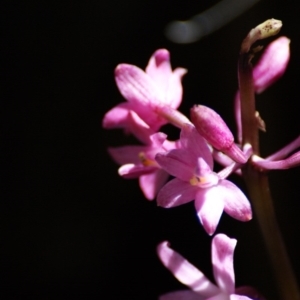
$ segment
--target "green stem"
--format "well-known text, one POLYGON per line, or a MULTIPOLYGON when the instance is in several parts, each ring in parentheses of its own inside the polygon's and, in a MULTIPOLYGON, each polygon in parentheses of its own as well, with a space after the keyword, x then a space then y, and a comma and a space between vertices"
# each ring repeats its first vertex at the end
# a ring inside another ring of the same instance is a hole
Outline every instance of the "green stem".
MULTIPOLYGON (((270 192, 267 174, 253 167, 249 161, 243 170, 243 176, 246 182, 256 217, 258 221, 274 272, 280 299, 283 300, 300 300, 300 294, 298 288, 297 283, 285 246, 280 229, 277 222, 272 198, 270 192)), ((252 145, 254 153, 259 155, 259 139, 255 105, 255 93, 253 84, 252 67, 250 62, 251 56, 246 52, 240 54, 238 69, 239 73, 239 80, 241 100, 241 109, 243 136, 243 144, 248 143, 252 145)))

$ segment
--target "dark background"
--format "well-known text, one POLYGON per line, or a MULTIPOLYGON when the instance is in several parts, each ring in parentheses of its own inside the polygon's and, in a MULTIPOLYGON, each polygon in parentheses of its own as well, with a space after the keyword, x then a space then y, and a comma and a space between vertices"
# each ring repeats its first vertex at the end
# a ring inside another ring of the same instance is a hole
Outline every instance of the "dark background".
MULTIPOLYGON (((174 247, 212 279, 210 260, 210 239, 199 224, 192 203, 169 210, 157 208, 155 202, 149 202, 143 198, 136 180, 125 180, 117 176, 117 166, 107 154, 106 147, 126 144, 127 139, 120 131, 103 131, 101 121, 105 112, 123 100, 114 83, 113 70, 118 63, 126 62, 144 68, 150 56, 157 48, 170 49, 173 67, 183 67, 189 70, 183 80, 184 96, 181 111, 187 114, 193 104, 200 103, 210 106, 220 113, 234 132, 233 99, 237 86, 236 64, 240 43, 250 29, 266 19, 273 17, 282 20, 284 24, 281 34, 291 38, 291 61, 285 76, 275 85, 258 97, 258 108, 267 125, 267 133, 261 135, 262 156, 269 155, 299 135, 299 72, 300 68, 299 9, 291 0, 279 1, 263 0, 220 30, 196 43, 188 45, 173 44, 164 37, 163 28, 172 20, 185 20, 211 6, 218 1, 177 0, 81 1, 63 0, 58 3, 50 1, 7 1, 1 4, 1 58, 0 161, 1 207, 0 294, 2 299, 157 299, 158 295, 184 287, 160 264, 155 252, 156 245, 163 240, 169 240, 174 247)), ((255 219, 247 223, 241 223, 223 214, 218 230, 238 239, 235 255, 236 285, 255 285, 270 299, 276 299, 275 287, 255 219)), ((286 171, 275 171, 270 174, 271 185, 280 224, 287 243, 292 262, 300 281, 300 247, 297 243, 299 223, 299 168, 286 171)), ((238 178, 232 177, 232 181, 244 186, 238 178)), ((170 132, 176 137, 177 132, 170 132)))

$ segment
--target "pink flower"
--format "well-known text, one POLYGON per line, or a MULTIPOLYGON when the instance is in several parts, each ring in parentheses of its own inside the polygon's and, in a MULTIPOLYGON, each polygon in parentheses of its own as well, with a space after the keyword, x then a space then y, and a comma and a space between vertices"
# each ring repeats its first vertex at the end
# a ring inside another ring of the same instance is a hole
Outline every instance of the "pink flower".
POLYGON ((217 234, 212 241, 212 248, 211 253, 214 277, 216 282, 216 285, 210 282, 203 273, 191 264, 178 253, 173 250, 169 247, 168 242, 163 242, 157 246, 157 250, 158 256, 165 267, 169 269, 178 280, 190 288, 190 290, 183 290, 169 293, 161 296, 158 300, 240 300, 261 299, 255 290, 249 287, 242 287, 235 290, 235 277, 233 265, 233 256, 235 247, 237 242, 235 239, 231 239, 223 234, 217 234), (240 294, 245 294, 248 296, 243 296, 240 294))
POLYGON ((127 64, 121 64, 116 67, 115 72, 115 80, 120 92, 128 102, 119 104, 104 115, 103 124, 103 128, 124 128, 128 130, 128 115, 130 111, 134 112, 155 132, 164 124, 168 123, 162 116, 157 114, 157 110, 163 107, 168 107, 175 109, 179 107, 182 99, 182 91, 181 78, 187 71, 182 68, 178 68, 172 71, 170 61, 170 53, 165 49, 159 49, 152 55, 146 68, 145 72, 136 66, 127 64))
POLYGON ((125 178, 139 178, 139 185, 145 196, 148 200, 153 200, 159 190, 165 183, 169 177, 168 173, 161 169, 161 168, 157 163, 154 158, 158 152, 167 151, 175 148, 175 143, 167 140, 167 136, 163 133, 158 132, 150 136, 151 144, 144 146, 126 146, 115 148, 109 148, 108 150, 110 154, 116 162, 122 165, 119 169, 119 175, 125 178))
POLYGON ((213 171, 213 159, 209 149, 205 141, 202 137, 192 125, 187 124, 181 131, 180 142, 181 148, 172 150, 167 153, 158 153, 155 158, 159 165, 169 173, 176 178, 167 183, 159 192, 157 198, 158 205, 166 208, 178 206, 194 200, 196 211, 201 223, 208 234, 212 235, 215 231, 223 210, 232 217, 241 221, 249 221, 252 217, 252 213, 250 204, 248 200, 241 190, 235 185, 213 171))

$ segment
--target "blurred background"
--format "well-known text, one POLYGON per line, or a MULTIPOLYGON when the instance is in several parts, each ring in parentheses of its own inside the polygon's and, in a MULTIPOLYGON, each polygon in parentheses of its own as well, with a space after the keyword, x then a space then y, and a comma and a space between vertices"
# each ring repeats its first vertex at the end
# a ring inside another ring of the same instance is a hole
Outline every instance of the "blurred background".
MULTIPOLYGON (((162 293, 185 288, 160 264, 155 251, 156 245, 163 240, 169 240, 172 246, 213 280, 210 258, 210 239, 200 226, 192 203, 173 209, 158 208, 155 203, 147 201, 139 190, 137 180, 125 180, 117 176, 118 167, 107 154, 107 147, 125 145, 128 140, 120 130, 106 131, 100 127, 104 113, 123 100, 115 85, 113 71, 117 64, 125 62, 144 68, 153 52, 159 48, 167 48, 171 53, 172 66, 188 68, 188 74, 183 78, 184 96, 180 110, 187 115, 192 104, 200 103, 211 107, 221 114, 234 133, 233 101, 237 86, 237 61, 240 44, 248 31, 259 23, 272 17, 282 20, 284 24, 280 34, 291 38, 291 62, 284 77, 258 97, 257 106, 267 126, 267 132, 261 134, 261 154, 266 157, 299 135, 299 71, 300 67, 299 8, 290 0, 280 1, 262 0, 219 30, 192 44, 176 44, 165 38, 164 29, 171 21, 188 19, 214 5, 219 1, 174 0, 82 1, 63 0, 58 2, 44 1, 5 1, 1 6, 2 39, 1 43, 0 178, 0 212, 1 216, 0 259, 0 296, 4 299, 156 299, 162 293)), ((255 218, 247 223, 241 223, 223 214, 217 231, 238 239, 235 255, 236 285, 254 285, 269 299, 277 299, 273 279, 255 218)), ((269 175, 279 221, 300 283, 299 243, 297 246, 299 222, 299 168, 286 171, 274 171, 269 175)), ((178 131, 165 128, 172 139, 177 137, 178 131)), ((232 176, 233 181, 244 188, 240 179, 232 176)), ((260 44, 266 45, 272 38, 260 44)))

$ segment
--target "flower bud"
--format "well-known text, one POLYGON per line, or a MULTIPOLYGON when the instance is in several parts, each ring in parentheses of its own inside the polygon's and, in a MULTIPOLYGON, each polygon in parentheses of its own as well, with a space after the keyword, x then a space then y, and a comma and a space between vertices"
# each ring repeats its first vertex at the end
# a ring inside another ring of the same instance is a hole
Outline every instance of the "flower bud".
POLYGON ((213 110, 205 106, 201 105, 194 105, 191 111, 191 119, 197 130, 207 141, 211 145, 218 150, 222 151, 235 161, 239 163, 244 163, 248 160, 239 147, 234 143, 234 139, 233 135, 228 127, 221 117, 213 110))

